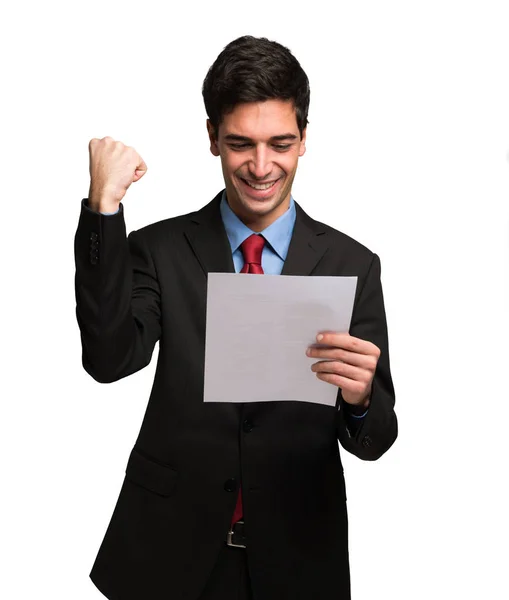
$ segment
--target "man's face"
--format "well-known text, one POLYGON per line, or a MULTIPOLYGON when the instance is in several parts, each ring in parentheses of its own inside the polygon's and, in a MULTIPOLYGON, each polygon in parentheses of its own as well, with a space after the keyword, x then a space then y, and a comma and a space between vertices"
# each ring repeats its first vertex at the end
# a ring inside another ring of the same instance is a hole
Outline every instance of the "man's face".
POLYGON ((228 201, 229 205, 241 220, 254 231, 261 231, 273 222, 289 208, 291 189, 298 163, 298 158, 305 153, 305 129, 301 141, 295 111, 292 101, 268 100, 263 102, 244 103, 237 105, 231 113, 225 115, 219 127, 216 139, 209 121, 207 121, 212 154, 220 156, 228 201))

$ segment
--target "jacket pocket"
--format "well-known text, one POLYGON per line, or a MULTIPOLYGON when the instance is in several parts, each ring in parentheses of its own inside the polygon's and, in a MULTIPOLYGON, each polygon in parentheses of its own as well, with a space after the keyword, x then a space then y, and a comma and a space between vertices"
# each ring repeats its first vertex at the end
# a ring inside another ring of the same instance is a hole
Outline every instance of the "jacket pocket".
POLYGON ((162 496, 170 496, 174 491, 176 487, 178 476, 177 471, 171 467, 157 462, 141 453, 135 448, 132 449, 126 468, 126 478, 150 491, 162 496))

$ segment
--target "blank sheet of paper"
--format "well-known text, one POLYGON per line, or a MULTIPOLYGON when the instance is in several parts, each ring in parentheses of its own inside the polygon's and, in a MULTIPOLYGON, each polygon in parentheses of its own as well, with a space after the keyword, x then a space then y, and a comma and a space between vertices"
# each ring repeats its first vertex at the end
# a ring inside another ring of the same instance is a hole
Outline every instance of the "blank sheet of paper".
POLYGON ((208 273, 204 387, 204 402, 234 402, 301 401, 335 406, 338 388, 317 378, 310 366, 320 359, 308 357, 305 353, 308 346, 316 343, 316 335, 322 331, 349 332, 357 281, 357 277, 264 275, 235 273, 208 273))

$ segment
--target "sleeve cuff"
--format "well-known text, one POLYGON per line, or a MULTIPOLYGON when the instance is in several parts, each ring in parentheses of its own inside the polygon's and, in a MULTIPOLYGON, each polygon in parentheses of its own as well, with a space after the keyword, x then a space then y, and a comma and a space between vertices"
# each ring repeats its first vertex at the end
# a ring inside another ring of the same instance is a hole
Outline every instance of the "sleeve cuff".
POLYGON ((83 205, 88 211, 93 212, 97 214, 107 215, 108 216, 117 214, 120 210, 120 205, 116 212, 105 212, 95 211, 91 209, 88 205, 88 198, 84 198, 83 201, 83 205))

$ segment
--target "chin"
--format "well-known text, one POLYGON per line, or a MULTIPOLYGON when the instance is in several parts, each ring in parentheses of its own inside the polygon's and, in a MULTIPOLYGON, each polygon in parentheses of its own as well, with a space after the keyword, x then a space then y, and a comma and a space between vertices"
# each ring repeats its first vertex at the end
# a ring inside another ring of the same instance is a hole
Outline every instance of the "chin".
POLYGON ((273 208, 277 206, 281 203, 281 197, 271 197, 263 199, 255 199, 244 195, 240 197, 243 204, 247 207, 252 208, 256 210, 267 210, 273 208))
POLYGON ((253 215, 260 216, 264 216, 268 215, 276 210, 280 206, 282 202, 281 198, 270 199, 260 200, 254 200, 250 198, 242 199, 241 201, 245 211, 253 215))

